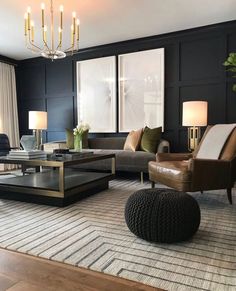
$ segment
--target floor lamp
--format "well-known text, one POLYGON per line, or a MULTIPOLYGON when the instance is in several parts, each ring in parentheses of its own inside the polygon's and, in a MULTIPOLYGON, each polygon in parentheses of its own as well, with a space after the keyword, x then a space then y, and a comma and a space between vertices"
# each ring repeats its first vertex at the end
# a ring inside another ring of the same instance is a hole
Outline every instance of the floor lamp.
POLYGON ((188 147, 189 151, 191 151, 195 150, 199 143, 201 135, 200 127, 202 126, 206 126, 207 124, 207 119, 208 103, 205 101, 189 101, 187 102, 183 102, 183 108, 182 125, 184 126, 188 126, 188 147))
POLYGON ((42 145, 42 130, 46 130, 47 128, 47 112, 41 111, 29 111, 29 129, 32 129, 36 138, 37 149, 41 149, 42 145))

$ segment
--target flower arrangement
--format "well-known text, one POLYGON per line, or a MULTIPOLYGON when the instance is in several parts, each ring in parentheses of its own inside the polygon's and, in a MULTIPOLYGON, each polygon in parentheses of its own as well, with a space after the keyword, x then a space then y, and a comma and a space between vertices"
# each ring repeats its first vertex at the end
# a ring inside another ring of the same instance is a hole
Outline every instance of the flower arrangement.
POLYGON ((78 125, 77 124, 76 128, 73 129, 74 141, 74 149, 77 151, 81 151, 82 149, 82 137, 84 133, 85 132, 89 130, 90 128, 88 124, 82 124, 82 123, 78 125))
POLYGON ((74 136, 79 135, 81 135, 81 137, 84 132, 89 130, 90 128, 91 127, 87 124, 84 124, 80 123, 82 124, 75 126, 77 127, 73 129, 73 132, 74 136))

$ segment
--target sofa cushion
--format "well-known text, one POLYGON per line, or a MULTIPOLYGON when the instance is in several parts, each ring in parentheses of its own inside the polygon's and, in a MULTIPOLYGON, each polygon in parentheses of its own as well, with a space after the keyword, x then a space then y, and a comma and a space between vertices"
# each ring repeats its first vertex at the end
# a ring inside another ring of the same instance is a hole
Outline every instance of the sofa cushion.
POLYGON ((162 128, 160 127, 152 129, 145 127, 144 131, 142 136, 140 149, 143 151, 149 152, 152 153, 156 153, 159 142, 161 138, 161 136, 162 128))
POLYGON ((89 138, 88 140, 89 148, 92 149, 108 149, 117 150, 121 150, 124 148, 124 144, 126 139, 126 137, 103 137, 99 138, 89 138))
POLYGON ((140 129, 135 131, 134 130, 129 133, 126 139, 124 146, 124 150, 127 150, 135 152, 138 148, 139 148, 142 136, 143 130, 144 129, 140 129))

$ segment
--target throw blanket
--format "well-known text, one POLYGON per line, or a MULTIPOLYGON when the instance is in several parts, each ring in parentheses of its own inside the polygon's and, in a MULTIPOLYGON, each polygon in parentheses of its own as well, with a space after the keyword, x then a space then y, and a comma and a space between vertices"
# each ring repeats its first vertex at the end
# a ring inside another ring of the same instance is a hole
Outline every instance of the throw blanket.
POLYGON ((229 136, 236 126, 236 124, 220 124, 214 126, 210 128, 202 143, 200 148, 197 154, 196 158, 203 159, 219 159, 220 155, 221 152, 229 136))

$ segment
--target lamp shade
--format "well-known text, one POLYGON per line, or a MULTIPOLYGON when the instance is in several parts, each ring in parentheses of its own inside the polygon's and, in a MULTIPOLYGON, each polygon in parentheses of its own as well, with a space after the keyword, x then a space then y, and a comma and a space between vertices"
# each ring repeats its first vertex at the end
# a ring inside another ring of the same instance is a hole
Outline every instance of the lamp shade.
POLYGON ((38 129, 42 130, 47 129, 47 112, 41 111, 29 111, 29 129, 38 129))
POLYGON ((207 124, 207 116, 208 106, 208 102, 204 101, 189 101, 187 102, 183 102, 183 110, 182 125, 185 126, 206 126, 207 124))

